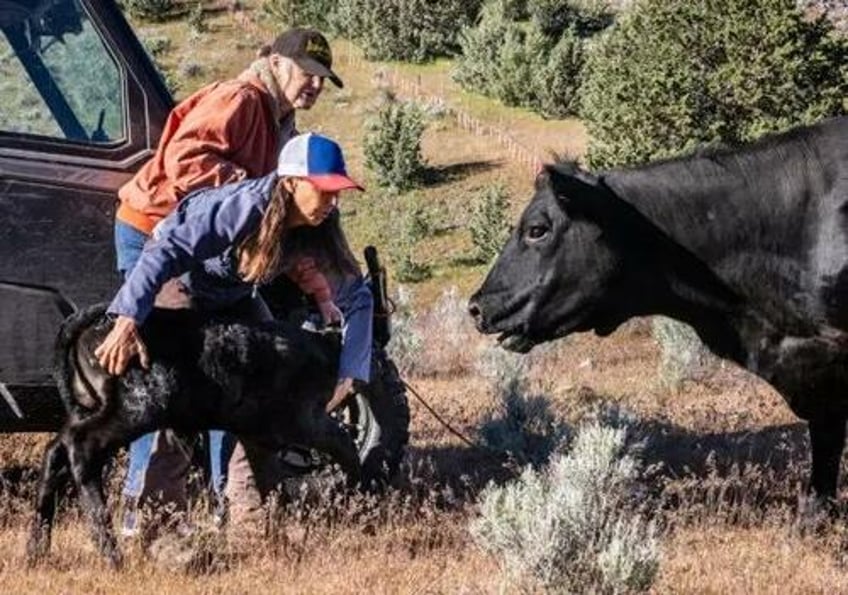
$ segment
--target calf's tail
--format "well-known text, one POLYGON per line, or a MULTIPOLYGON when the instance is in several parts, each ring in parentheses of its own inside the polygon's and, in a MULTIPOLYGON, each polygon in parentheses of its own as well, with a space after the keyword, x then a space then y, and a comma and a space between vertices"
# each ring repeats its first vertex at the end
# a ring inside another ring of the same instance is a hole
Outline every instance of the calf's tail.
POLYGON ((101 417, 113 399, 109 398, 116 380, 93 361, 93 353, 88 353, 85 345, 80 345, 83 332, 100 322, 105 322, 107 303, 95 305, 79 311, 66 318, 62 324, 56 340, 54 352, 54 376, 60 396, 72 420, 94 416, 101 417))

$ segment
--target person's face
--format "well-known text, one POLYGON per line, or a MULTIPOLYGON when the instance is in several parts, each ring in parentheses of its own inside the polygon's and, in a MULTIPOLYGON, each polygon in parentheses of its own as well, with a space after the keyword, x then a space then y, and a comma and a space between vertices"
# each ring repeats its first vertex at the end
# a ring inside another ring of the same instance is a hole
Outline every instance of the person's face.
POLYGON ((292 226, 301 225, 317 226, 328 217, 337 204, 338 198, 338 192, 328 192, 317 189, 307 178, 284 178, 284 185, 292 196, 294 211, 291 215, 290 221, 292 226))
POLYGON ((287 58, 279 56, 274 56, 275 67, 278 71, 278 79, 283 97, 295 109, 309 110, 318 99, 324 87, 324 77, 309 74, 293 61, 287 58))

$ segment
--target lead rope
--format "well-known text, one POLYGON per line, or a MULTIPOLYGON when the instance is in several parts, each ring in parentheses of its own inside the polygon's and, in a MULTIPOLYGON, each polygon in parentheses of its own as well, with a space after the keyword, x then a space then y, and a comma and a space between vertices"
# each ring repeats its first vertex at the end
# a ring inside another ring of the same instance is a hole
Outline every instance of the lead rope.
POLYGON ((429 403, 409 384, 405 381, 401 379, 403 386, 410 391, 413 395, 432 416, 446 429, 451 433, 469 446, 485 453, 495 459, 500 463, 509 458, 509 453, 505 451, 500 451, 486 446, 469 438, 462 433, 441 417, 429 403))

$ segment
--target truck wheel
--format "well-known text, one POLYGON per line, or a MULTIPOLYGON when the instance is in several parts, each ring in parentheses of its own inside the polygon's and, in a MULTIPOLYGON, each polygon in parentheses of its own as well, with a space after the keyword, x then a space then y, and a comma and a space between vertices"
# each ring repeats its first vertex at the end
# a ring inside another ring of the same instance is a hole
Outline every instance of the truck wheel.
MULTIPOLYGON (((372 359, 372 379, 367 387, 353 395, 337 414, 339 420, 351 433, 357 446, 362 467, 362 481, 367 490, 382 490, 396 477, 405 454, 409 438, 410 413, 405 387, 394 364, 388 357, 383 349, 375 349, 372 359)), ((293 445, 281 457, 284 473, 294 478, 317 471, 325 467, 328 461, 318 452, 293 445)))

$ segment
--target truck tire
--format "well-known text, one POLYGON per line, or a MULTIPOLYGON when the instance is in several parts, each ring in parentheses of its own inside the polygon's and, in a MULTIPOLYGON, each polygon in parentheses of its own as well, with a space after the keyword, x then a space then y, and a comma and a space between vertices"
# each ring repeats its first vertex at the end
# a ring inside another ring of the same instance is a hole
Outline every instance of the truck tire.
MULTIPOLYGON (((337 414, 339 420, 351 433, 358 449, 362 468, 362 483, 364 488, 370 491, 380 491, 389 485, 397 476, 404 458, 409 438, 410 413, 405 387, 395 365, 382 348, 375 348, 372 358, 371 382, 351 396, 337 414)), ((284 474, 293 480, 324 469, 329 463, 320 453, 294 445, 280 455, 284 474)), ((288 485, 286 491, 291 491, 292 486, 288 485)))

